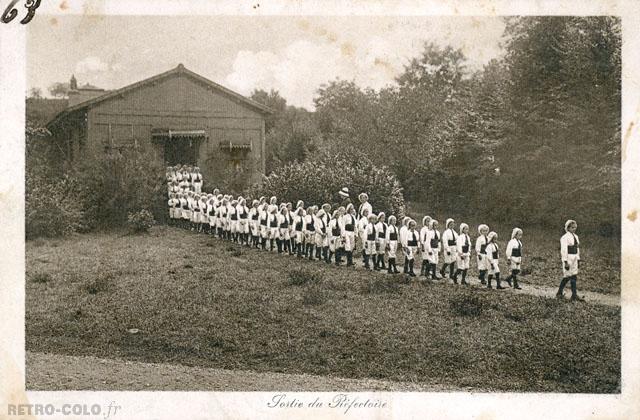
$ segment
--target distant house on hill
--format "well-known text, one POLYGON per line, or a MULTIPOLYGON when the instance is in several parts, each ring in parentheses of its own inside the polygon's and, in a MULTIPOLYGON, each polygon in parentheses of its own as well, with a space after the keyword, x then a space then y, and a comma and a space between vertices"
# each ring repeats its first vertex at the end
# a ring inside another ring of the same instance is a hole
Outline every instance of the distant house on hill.
POLYGON ((117 90, 109 91, 86 84, 78 87, 75 77, 71 78, 68 106, 46 125, 64 150, 68 161, 98 158, 106 152, 125 152, 131 148, 139 148, 151 158, 164 165, 187 164, 198 165, 208 185, 223 185, 223 179, 240 175, 251 181, 257 181, 265 171, 265 117, 272 112, 266 107, 207 79, 187 69, 181 63, 176 68, 117 90))

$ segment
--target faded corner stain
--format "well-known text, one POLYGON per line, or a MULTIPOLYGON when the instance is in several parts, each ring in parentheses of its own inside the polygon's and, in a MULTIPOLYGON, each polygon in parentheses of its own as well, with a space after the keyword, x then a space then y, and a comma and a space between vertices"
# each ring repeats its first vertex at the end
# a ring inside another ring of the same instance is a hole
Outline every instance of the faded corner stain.
POLYGON ((49 22, 52 26, 56 26, 58 24, 58 20, 54 17, 52 17, 49 21, 49 22))
POLYGON ((631 222, 635 222, 637 218, 637 210, 634 210, 628 214, 627 217, 631 222))
POLYGON ((340 47, 342 55, 345 56, 349 57, 353 56, 355 52, 355 48, 352 44, 348 42, 343 42, 340 47))
POLYGON ((60 10, 67 10, 69 7, 66 0, 63 0, 60 4, 59 6, 60 10))

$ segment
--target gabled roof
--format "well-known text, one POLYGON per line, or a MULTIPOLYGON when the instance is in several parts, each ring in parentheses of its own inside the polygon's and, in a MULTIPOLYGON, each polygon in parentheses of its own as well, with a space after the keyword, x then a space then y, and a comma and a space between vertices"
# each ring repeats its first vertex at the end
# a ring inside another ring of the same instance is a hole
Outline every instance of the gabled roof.
POLYGON ((90 99, 69 107, 56 116, 47 126, 51 126, 67 115, 110 99, 125 94, 134 90, 159 81, 177 74, 183 74, 215 90, 264 114, 271 114, 273 111, 269 108, 244 96, 199 75, 187 69, 180 63, 178 66, 168 71, 132 84, 116 90, 108 91, 104 94, 90 99))

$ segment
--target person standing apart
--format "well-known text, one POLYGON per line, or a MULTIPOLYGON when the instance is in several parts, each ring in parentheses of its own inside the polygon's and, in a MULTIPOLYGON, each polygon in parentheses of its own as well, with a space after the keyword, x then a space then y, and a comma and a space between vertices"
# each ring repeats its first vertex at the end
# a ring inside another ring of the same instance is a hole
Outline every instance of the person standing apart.
POLYGON ((466 223, 460 223, 460 233, 457 238, 457 269, 454 278, 454 283, 457 283, 458 274, 462 274, 461 284, 467 285, 466 278, 469 267, 470 259, 470 238, 468 234, 469 228, 466 223))
POLYGON ((522 229, 515 227, 512 232, 511 240, 509 241, 505 252, 510 266, 511 274, 504 280, 515 289, 521 289, 518 283, 517 276, 521 272, 522 252, 522 245, 521 240, 523 233, 522 229))
POLYGON ((563 292, 568 281, 571 285, 571 301, 583 301, 585 300, 577 295, 577 278, 579 270, 580 262, 579 238, 575 233, 577 229, 577 222, 573 220, 568 220, 565 224, 565 233, 560 239, 563 276, 556 297, 560 299, 564 299, 563 292))

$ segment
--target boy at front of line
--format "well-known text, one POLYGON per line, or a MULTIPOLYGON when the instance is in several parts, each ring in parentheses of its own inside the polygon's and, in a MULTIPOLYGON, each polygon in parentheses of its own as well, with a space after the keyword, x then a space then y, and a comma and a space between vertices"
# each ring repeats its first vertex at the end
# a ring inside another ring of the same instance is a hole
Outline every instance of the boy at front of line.
POLYGON ((339 222, 339 218, 341 217, 341 212, 339 208, 334 211, 330 220, 327 228, 329 243, 329 250, 328 257, 330 262, 333 255, 335 255, 335 265, 340 265, 340 258, 339 249, 340 245, 341 233, 339 222))
POLYGON ((328 241, 327 230, 328 224, 325 210, 324 206, 315 214, 313 219, 315 230, 315 238, 314 238, 316 249, 316 259, 320 260, 323 259, 327 263, 328 247, 328 241))
POLYGON ((515 289, 521 289, 518 283, 517 276, 520 272, 522 259, 522 246, 521 239, 523 234, 522 229, 515 227, 512 232, 511 238, 507 245, 506 252, 505 252, 510 266, 511 274, 504 280, 515 289))
POLYGON ((565 224, 565 233, 560 239, 563 276, 556 297, 560 299, 564 298, 563 292, 567 282, 570 282, 572 295, 571 296, 571 301, 583 301, 585 300, 577 295, 577 276, 579 271, 580 261, 579 238, 575 233, 577 229, 577 222, 573 220, 567 220, 565 224))
POLYGON ((296 239, 295 241, 296 253, 298 258, 303 258, 304 233, 304 227, 305 211, 303 207, 297 207, 295 215, 293 219, 296 239))
POLYGON ((364 265, 366 257, 366 234, 365 230, 369 222, 369 217, 370 213, 367 207, 362 210, 362 216, 358 219, 356 227, 356 231, 361 243, 362 251, 362 260, 364 265))
POLYGON ((258 248, 259 246, 260 224, 259 226, 259 210, 258 212, 259 201, 256 199, 254 199, 251 207, 249 210, 249 222, 251 245, 254 248, 258 248))

